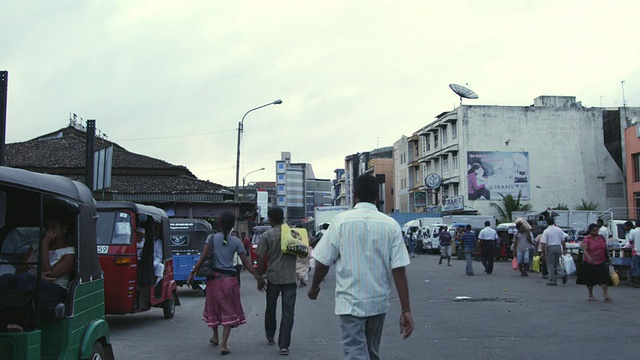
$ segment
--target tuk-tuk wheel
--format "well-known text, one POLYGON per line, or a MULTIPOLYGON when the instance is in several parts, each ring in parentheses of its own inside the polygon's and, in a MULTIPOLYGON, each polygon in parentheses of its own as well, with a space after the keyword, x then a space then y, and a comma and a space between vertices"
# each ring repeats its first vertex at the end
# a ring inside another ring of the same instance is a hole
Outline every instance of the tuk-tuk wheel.
POLYGON ((105 356, 104 350, 102 344, 98 341, 96 341, 93 346, 92 351, 92 353, 90 357, 91 360, 101 360, 106 359, 105 356))
POLYGON ((175 311, 175 307, 174 294, 172 291, 171 296, 171 297, 164 301, 162 306, 165 319, 170 319, 174 317, 175 311))

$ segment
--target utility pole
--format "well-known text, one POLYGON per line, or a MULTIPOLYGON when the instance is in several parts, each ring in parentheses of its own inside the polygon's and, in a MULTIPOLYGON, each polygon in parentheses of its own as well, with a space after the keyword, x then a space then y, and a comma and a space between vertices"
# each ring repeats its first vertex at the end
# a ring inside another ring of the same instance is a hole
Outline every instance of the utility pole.
POLYGON ((95 120, 87 120, 86 125, 86 150, 85 173, 85 184, 93 193, 94 187, 94 165, 95 132, 95 120))
POLYGON ((5 166, 5 153, 6 131, 6 120, 8 86, 8 71, 0 71, 0 166, 5 166))

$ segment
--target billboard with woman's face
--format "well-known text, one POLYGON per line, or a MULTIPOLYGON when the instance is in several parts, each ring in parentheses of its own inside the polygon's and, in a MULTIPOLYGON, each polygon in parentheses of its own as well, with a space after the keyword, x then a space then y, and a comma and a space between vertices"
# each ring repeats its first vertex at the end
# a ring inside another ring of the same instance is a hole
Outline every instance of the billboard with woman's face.
POLYGON ((529 169, 528 152, 492 152, 470 151, 467 155, 468 199, 472 201, 477 200, 487 200, 498 201, 502 200, 501 194, 505 196, 510 194, 516 199, 520 190, 522 192, 521 200, 530 201, 530 193, 529 182, 530 178, 529 169))

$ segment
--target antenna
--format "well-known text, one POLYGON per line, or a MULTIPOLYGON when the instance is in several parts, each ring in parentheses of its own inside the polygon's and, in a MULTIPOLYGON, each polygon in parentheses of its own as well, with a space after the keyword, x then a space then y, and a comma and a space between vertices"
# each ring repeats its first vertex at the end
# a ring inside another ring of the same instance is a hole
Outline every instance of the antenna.
POLYGON ((462 104, 462 98, 474 99, 478 99, 478 95, 475 92, 468 88, 461 85, 455 84, 449 84, 450 89, 460 97, 460 104, 462 104))

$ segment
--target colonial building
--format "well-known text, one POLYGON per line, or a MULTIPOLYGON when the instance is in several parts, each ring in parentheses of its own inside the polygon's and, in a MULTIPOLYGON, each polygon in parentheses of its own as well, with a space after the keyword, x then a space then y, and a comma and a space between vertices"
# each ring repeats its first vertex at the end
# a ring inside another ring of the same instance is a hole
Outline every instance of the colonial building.
POLYGON ((371 150, 373 151, 353 154, 345 157, 345 190, 346 206, 353 206, 355 202, 353 191, 353 187, 355 179, 366 172, 369 165, 369 161, 373 159, 384 158, 393 159, 393 147, 392 146, 371 150))
MULTIPOLYGON (((531 106, 502 106, 462 105, 452 111, 444 112, 436 116, 435 120, 417 131, 407 139, 407 150, 401 150, 403 139, 397 141, 398 154, 407 152, 407 194, 399 194, 401 203, 410 203, 412 198, 422 194, 427 198, 427 206, 440 206, 444 212, 477 211, 483 214, 495 214, 489 203, 502 201, 502 197, 510 194, 516 197, 520 193, 524 201, 532 204, 534 209, 543 210, 563 203, 572 208, 584 201, 597 203, 600 211, 626 208, 625 195, 624 158, 621 145, 623 139, 620 109, 585 108, 571 96, 539 96, 531 106)), ((397 193, 403 188, 396 185, 397 193)))
MULTIPOLYGON (((95 143, 95 151, 112 146, 112 154, 111 183, 109 187, 94 192, 94 197, 98 200, 117 200, 137 202, 156 206, 165 210, 170 216, 183 217, 217 218, 226 210, 238 214, 238 204, 233 202, 233 192, 221 185, 211 182, 198 179, 184 166, 171 164, 162 160, 130 152, 119 145, 97 136, 95 143)), ((69 126, 24 142, 6 144, 6 166, 20 168, 32 171, 66 176, 84 183, 86 150, 86 129, 73 121, 69 126)))

